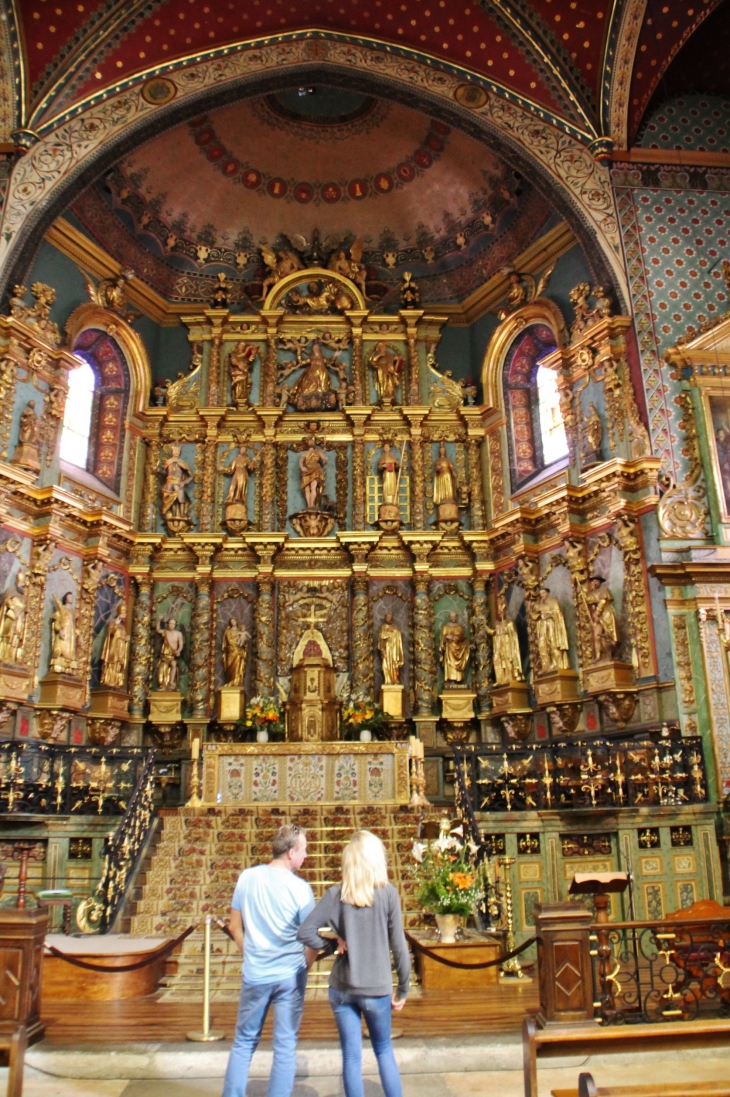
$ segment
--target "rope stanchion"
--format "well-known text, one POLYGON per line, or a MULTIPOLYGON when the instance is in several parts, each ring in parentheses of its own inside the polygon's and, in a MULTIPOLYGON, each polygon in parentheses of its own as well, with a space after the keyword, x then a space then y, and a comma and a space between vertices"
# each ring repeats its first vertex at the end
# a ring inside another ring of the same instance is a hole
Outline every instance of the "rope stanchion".
POLYGON ((203 1008, 203 1026, 201 1031, 188 1032, 186 1038, 191 1041, 198 1042, 212 1042, 221 1040, 225 1038, 225 1033, 219 1030, 211 1031, 210 1026, 210 982, 211 960, 211 927, 213 919, 209 914, 205 917, 204 940, 204 985, 203 1008))
POLYGON ((54 946, 45 944, 46 951, 55 957, 75 966, 86 970, 116 974, 139 970, 161 959, 171 952, 191 934, 196 927, 190 926, 174 940, 147 954, 145 958, 132 964, 117 966, 106 966, 81 960, 58 949, 54 946))
POLYGON ((501 965, 507 960, 518 955, 537 942, 538 937, 532 937, 510 952, 495 959, 477 963, 462 963, 445 958, 437 953, 416 941, 413 937, 409 935, 409 940, 414 949, 437 962, 449 967, 464 970, 476 970, 501 965))

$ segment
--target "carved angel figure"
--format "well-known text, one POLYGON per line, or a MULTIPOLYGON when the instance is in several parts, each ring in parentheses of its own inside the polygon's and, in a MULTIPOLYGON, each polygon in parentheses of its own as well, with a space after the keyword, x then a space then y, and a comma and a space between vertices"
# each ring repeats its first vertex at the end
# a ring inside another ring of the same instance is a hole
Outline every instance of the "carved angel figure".
POLYGON ((104 278, 95 286, 92 280, 84 272, 84 278, 87 292, 90 299, 93 303, 106 310, 114 311, 128 319, 127 311, 126 284, 134 278, 134 271, 128 268, 121 271, 117 278, 104 278))
POLYGON ((349 259, 344 248, 337 249, 332 255, 328 264, 328 269, 347 277, 358 285, 365 299, 369 299, 366 290, 366 283, 367 273, 365 265, 361 262, 363 251, 363 238, 361 237, 353 242, 349 250, 349 259))
POLYGON ((288 274, 304 269, 302 262, 296 253, 292 250, 281 250, 276 253, 264 245, 261 250, 262 257, 269 271, 263 282, 260 300, 264 300, 269 290, 288 274))
POLYGON ((532 274, 517 271, 511 267, 502 268, 499 273, 508 278, 509 288, 507 294, 507 303, 498 313, 499 320, 504 320, 509 315, 526 304, 531 303, 545 292, 554 269, 554 264, 542 274, 538 282, 532 274))

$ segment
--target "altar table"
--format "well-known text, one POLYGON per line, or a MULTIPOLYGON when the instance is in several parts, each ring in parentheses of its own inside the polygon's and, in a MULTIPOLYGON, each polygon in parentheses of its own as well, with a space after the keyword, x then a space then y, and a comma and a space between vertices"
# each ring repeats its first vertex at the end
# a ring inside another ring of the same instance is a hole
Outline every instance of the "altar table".
POLYGON ((351 803, 386 805, 409 803, 408 742, 389 742, 363 743, 342 742, 241 744, 207 743, 203 752, 203 801, 207 804, 242 805, 258 804, 351 803))
MULTIPOLYGON (((441 943, 433 931, 409 931, 405 934, 412 946, 422 945, 438 955, 458 963, 475 964, 497 959, 503 954, 503 933, 482 934, 467 930, 465 935, 460 937, 453 943, 441 943)), ((420 952, 416 946, 412 948, 423 989, 475 989, 498 984, 500 965, 470 970, 449 967, 420 952)))

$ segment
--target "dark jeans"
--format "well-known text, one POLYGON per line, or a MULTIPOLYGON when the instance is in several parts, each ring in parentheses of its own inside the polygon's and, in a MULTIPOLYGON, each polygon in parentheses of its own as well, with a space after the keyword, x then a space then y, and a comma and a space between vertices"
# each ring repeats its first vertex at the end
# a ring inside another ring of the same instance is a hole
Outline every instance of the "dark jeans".
POLYGON ((276 983, 242 985, 237 1026, 225 1077, 223 1097, 244 1097, 252 1056, 259 1042, 269 1007, 274 1006, 273 1049, 273 1063, 268 1086, 268 1097, 290 1097, 294 1082, 296 1061, 295 1053, 307 979, 307 968, 303 967, 296 975, 276 983))
POLYGON ((365 1018, 378 1066, 382 1086, 386 1097, 402 1097, 401 1083, 391 1043, 391 995, 369 998, 346 992, 330 987, 329 997, 340 1036, 343 1060, 343 1078, 346 1097, 363 1097, 362 1064, 362 1040, 361 1017, 365 1018))

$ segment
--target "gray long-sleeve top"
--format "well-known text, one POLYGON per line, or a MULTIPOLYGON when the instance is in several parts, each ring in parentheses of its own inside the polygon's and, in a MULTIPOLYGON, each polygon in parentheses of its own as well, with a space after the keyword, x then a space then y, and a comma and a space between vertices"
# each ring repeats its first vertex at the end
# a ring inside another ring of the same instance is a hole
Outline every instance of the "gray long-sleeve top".
POLYGON ((312 949, 320 950, 332 943, 319 936, 317 929, 329 926, 347 943, 347 952, 337 957, 328 983, 333 988, 367 997, 378 997, 392 994, 392 979, 390 955, 392 949, 398 980, 398 998, 403 999, 407 994, 410 972, 410 958, 403 929, 399 895, 391 883, 375 889, 372 907, 357 907, 340 900, 341 885, 336 885, 330 888, 298 929, 297 939, 312 949))

